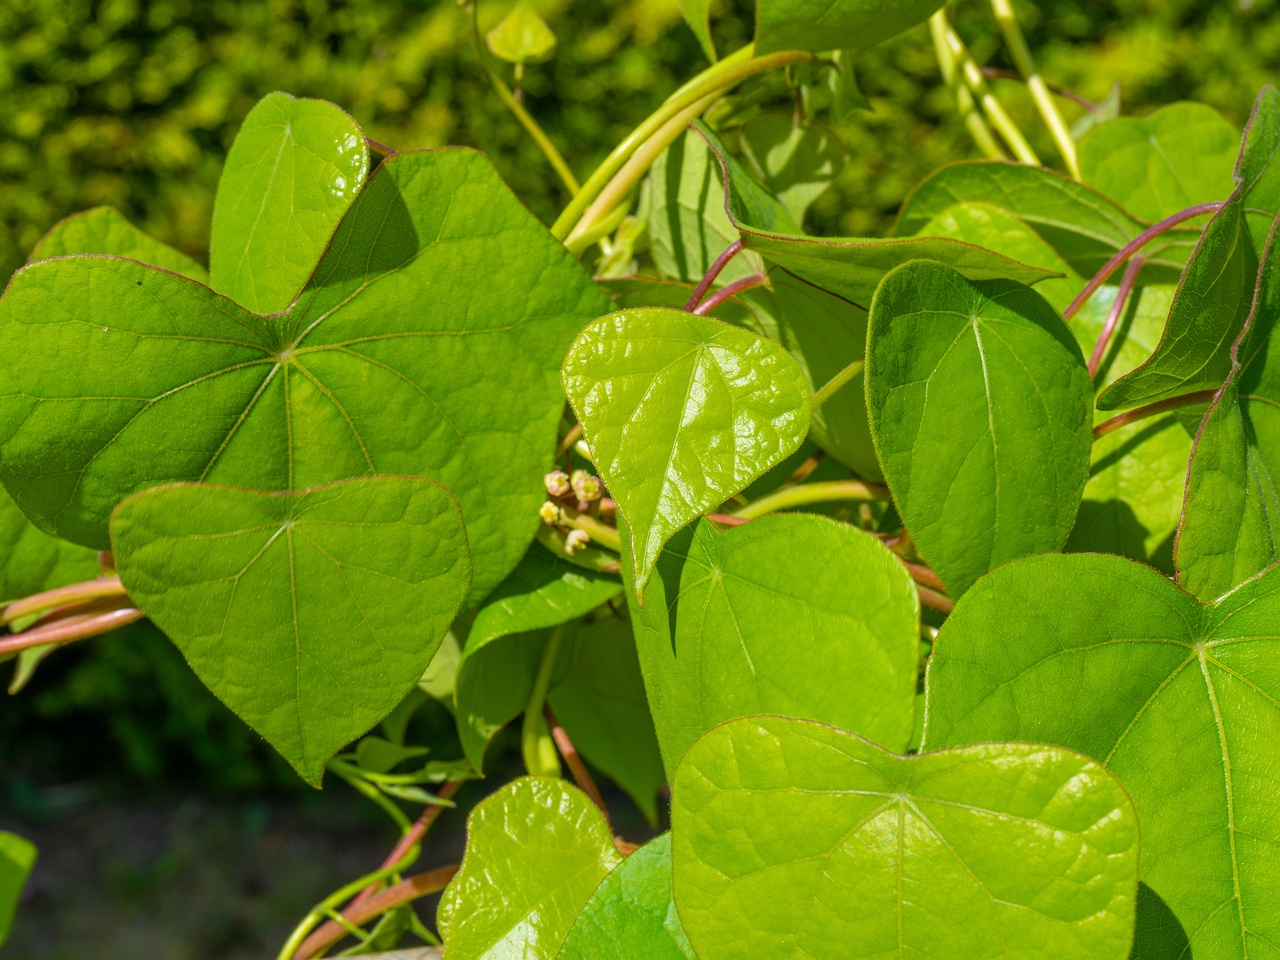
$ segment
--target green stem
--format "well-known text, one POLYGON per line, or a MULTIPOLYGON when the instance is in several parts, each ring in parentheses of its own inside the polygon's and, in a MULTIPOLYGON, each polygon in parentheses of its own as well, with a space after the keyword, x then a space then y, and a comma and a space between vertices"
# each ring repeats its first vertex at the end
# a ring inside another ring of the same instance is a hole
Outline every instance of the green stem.
POLYGON ((1155 402, 1119 415, 1095 427, 1092 436, 1095 441, 1104 436, 1127 425, 1182 407, 1211 402, 1217 394, 1217 389, 1199 391, 1155 402))
POLYGON ((599 222, 584 232, 571 235, 565 242, 565 246, 574 257, 580 258, 587 249, 613 232, 627 215, 629 208, 629 203, 624 202, 618 204, 599 222))
POLYGON ((522 751, 527 771, 532 775, 560 776, 560 767, 558 754, 550 733, 543 710, 551 679, 567 627, 562 624, 553 628, 546 644, 528 703, 525 709, 522 733, 522 751))
POLYGON ((811 397, 811 412, 817 410, 841 388, 862 373, 865 366, 865 358, 859 358, 838 373, 826 384, 811 397))
POLYGON ((613 551, 621 553, 621 545, 620 534, 616 528, 603 523, 589 515, 567 506, 560 506, 560 513, 561 522, 570 527, 582 530, 588 534, 592 540, 613 551))
POLYGON ((1049 129, 1072 177, 1078 181, 1081 177, 1075 141, 1057 106, 1051 91, 1039 72, 1029 47, 1015 16, 1010 0, 991 0, 992 8, 1018 70, 1022 75, 1041 115, 1049 129))
POLYGON ((797 51, 782 52, 753 58, 754 44, 750 44, 713 65, 678 90, 657 110, 620 143, 586 181, 581 190, 566 207, 551 228, 552 234, 563 241, 577 225, 580 231, 589 227, 591 222, 580 223, 589 207, 635 153, 657 132, 692 106, 756 73, 795 62, 814 60, 813 54, 797 51))
POLYGON ((373 785, 360 776, 356 769, 343 761, 332 759, 325 766, 359 792, 382 808, 404 833, 410 830, 412 824, 402 810, 373 785))
POLYGON ((777 511, 811 504, 846 500, 883 501, 890 499, 890 493, 886 487, 851 480, 847 481, 833 481, 804 484, 785 488, 763 497, 734 512, 732 516, 745 519, 755 519, 777 511))
POLYGON ((934 46, 941 73, 954 99, 957 109, 971 136, 982 152, 990 159, 1007 159, 1007 155, 995 138, 986 121, 977 109, 971 92, 967 87, 956 65, 956 60, 946 38, 948 23, 942 10, 930 17, 930 27, 934 46))

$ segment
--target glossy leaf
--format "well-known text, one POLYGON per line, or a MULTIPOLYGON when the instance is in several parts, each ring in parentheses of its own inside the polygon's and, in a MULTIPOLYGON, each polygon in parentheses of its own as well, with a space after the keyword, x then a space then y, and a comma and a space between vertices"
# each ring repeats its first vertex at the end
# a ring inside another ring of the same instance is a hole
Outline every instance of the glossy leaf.
POLYGON ((703 513, 715 508, 798 447, 809 430, 809 389, 803 372, 781 345, 709 317, 656 308, 620 311, 588 325, 566 356, 562 370, 563 387, 578 418, 601 475, 631 531, 635 575, 641 597, 664 543, 676 532, 703 513))
POLYGON ((875 45, 927 20, 946 0, 842 0, 834 3, 829 0, 757 0, 756 52, 761 55, 777 51, 804 50, 818 52, 851 47, 863 48, 875 45))
POLYGON ((1122 785, 1097 764, 1063 749, 1029 744, 996 743, 912 757, 900 757, 852 734, 820 724, 777 717, 751 717, 716 727, 689 749, 673 779, 673 889, 682 924, 700 960, 777 956, 814 958, 925 956, 944 960, 1025 956, 1053 960, 1126 960, 1132 936, 1139 847, 1138 821, 1122 785))
POLYGON ((0 831, 0 947, 5 943, 11 931, 21 892, 37 858, 37 849, 31 842, 13 833, 0 831))
POLYGON ((902 267, 884 279, 871 312, 866 375, 867 404, 881 464, 898 510, 918 549, 956 599, 983 573, 1015 557, 1060 550, 1071 530, 1089 469, 1092 391, 1080 349, 1058 313, 1037 293, 1012 281, 971 282, 941 264, 921 262, 902 267))
POLYGON ((364 183, 369 157, 364 134, 352 118, 335 105, 320 100, 298 99, 278 91, 263 98, 247 115, 228 154, 215 198, 210 251, 211 287, 255 314, 272 314, 283 310, 293 303, 317 267, 336 228, 364 183))
POLYGON ((586 320, 608 310, 608 299, 503 185, 487 159, 468 149, 400 153, 383 164, 358 197, 315 278, 288 314, 262 319, 190 281, 125 260, 80 256, 33 264, 18 272, 0 304, 0 333, 13 360, 0 374, 0 477, 25 514, 48 533, 101 550, 107 547, 106 521, 116 503, 131 494, 167 481, 206 480, 265 490, 295 489, 373 473, 432 477, 457 492, 476 568, 471 603, 481 600, 518 562, 532 540, 563 406, 555 373, 568 345, 586 320))
POLYGON ((175 642, 204 684, 283 755, 306 781, 318 785, 331 754, 385 717, 418 682, 468 593, 471 568, 461 514, 453 497, 440 484, 418 479, 377 476, 289 494, 268 494, 215 485, 191 484, 157 488, 124 501, 112 517, 112 537, 119 574, 131 598, 175 642))
POLYGON ((467 848, 459 871, 444 893, 437 917, 451 960, 495 960, 555 957, 576 919, 603 879, 622 861, 602 816, 583 793, 559 780, 542 777, 520 777, 475 806, 467 820, 467 848))
POLYGON ((1280 737, 1280 677, 1274 652, 1280 609, 1280 568, 1253 579, 1218 601, 1203 606, 1152 569, 1114 556, 1074 555, 1027 558, 1000 568, 978 583, 958 605, 938 636, 928 674, 925 750, 1002 739, 1034 739, 1078 750, 1101 761, 1126 785, 1142 824, 1142 879, 1170 911, 1169 923, 1141 916, 1134 957, 1165 956, 1168 943, 1185 937, 1181 955, 1203 960, 1234 960, 1265 955, 1280 936, 1280 905, 1273 893, 1280 870, 1280 801, 1274 788, 1280 769, 1274 745, 1280 737))
POLYGON ((70 216, 56 224, 38 243, 27 262, 76 254, 94 254, 124 257, 177 273, 203 283, 208 283, 208 272, 188 256, 153 238, 132 224, 114 208, 102 206, 70 216))
POLYGON ((1182 102, 1165 106, 1144 118, 1124 117, 1101 123, 1079 142, 1078 158, 1083 181, 1113 199, 1135 216, 1154 223, 1196 204, 1226 200, 1234 190, 1233 174, 1240 144, 1240 133, 1220 112, 1202 103, 1182 102))
POLYGON ((557 38, 538 14, 528 0, 518 0, 510 13, 495 27, 486 34, 486 41, 489 48, 495 55, 506 61, 517 64, 542 62, 551 58, 557 45, 557 38))
POLYGON ((557 960, 696 960, 681 926, 671 894, 671 835, 664 833, 634 852, 604 879, 582 911, 565 941, 557 960))
POLYGON ((711 38, 709 21, 711 8, 711 0, 680 0, 680 7, 685 20, 695 35, 707 59, 713 63, 718 59, 713 40, 711 38))
POLYGON ((765 712, 841 725, 896 750, 905 750, 912 734, 918 657, 919 609, 916 589, 902 564, 871 535, 823 517, 796 513, 769 516, 723 531, 705 518, 675 538, 663 554, 643 608, 631 607, 637 646, 664 760, 669 774, 696 739, 718 723, 765 712))
POLYGON ((741 139, 744 156, 761 182, 777 197, 796 223, 803 223, 806 210, 830 185, 848 161, 848 150, 835 132, 818 124, 797 123, 790 114, 762 114, 751 119, 742 128, 741 139))

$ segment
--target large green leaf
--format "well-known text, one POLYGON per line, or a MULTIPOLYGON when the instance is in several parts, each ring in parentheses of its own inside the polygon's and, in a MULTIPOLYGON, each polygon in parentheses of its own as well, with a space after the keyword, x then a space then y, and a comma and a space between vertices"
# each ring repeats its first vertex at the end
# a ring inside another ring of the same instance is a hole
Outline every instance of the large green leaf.
POLYGON ((825 191, 847 162, 848 150, 835 132, 818 124, 799 122, 793 115, 770 113, 756 116, 746 123, 740 132, 743 153, 761 182, 772 191, 797 224, 802 223, 809 205, 825 191))
POLYGON ((1275 216, 1280 212, 1280 163, 1276 162, 1280 147, 1280 93, 1272 86, 1266 86, 1259 93, 1245 133, 1244 143, 1236 173, 1243 193, 1246 223, 1256 251, 1260 252, 1265 249, 1275 216))
POLYGON ((925 21, 944 4, 944 0, 808 0, 757 0, 756 52, 761 55, 773 52, 791 50, 827 51, 842 48, 862 48, 872 46, 925 21))
POLYGON ((929 957, 938 960, 992 960, 1017 957, 1044 960, 1126 960, 1132 938, 1139 846, 1138 820, 1120 782, 1087 758, 1055 747, 998 743, 911 757, 897 756, 853 734, 820 724, 777 717, 751 717, 718 726, 689 749, 673 780, 673 889, 681 922, 700 960, 737 960, 744 957, 875 958, 929 957))
POLYGON ((364 182, 369 159, 366 139, 357 123, 337 106, 320 100, 300 99, 278 92, 267 95, 247 114, 227 157, 218 186, 213 217, 210 257, 211 286, 255 314, 270 314, 284 310, 294 301, 317 267, 336 229, 364 182))
POLYGON ((559 960, 696 960, 681 926, 671 895, 672 875, 670 833, 665 833, 634 852, 601 883, 578 917, 558 956, 559 960))
POLYGON ((1134 957, 1194 956, 1198 960, 1235 960, 1271 956, 1280 937, 1280 902, 1275 895, 1275 878, 1280 875, 1280 799, 1275 788, 1280 771, 1275 745, 1280 739, 1280 672, 1275 655, 1276 626, 1280 621, 1280 568, 1253 579, 1220 600, 1203 606, 1151 568, 1104 554, 1030 557, 1004 566, 979 582, 960 602, 937 638, 928 673, 925 750, 1003 739, 1032 739, 1079 750, 1104 763, 1129 789, 1142 824, 1142 879, 1169 910, 1169 923, 1160 923, 1154 913, 1142 921, 1134 957), (1167 948, 1180 937, 1187 946, 1181 953, 1167 948))
POLYGON ((132 224, 113 208, 103 206, 68 217, 56 224, 38 243, 29 257, 29 262, 77 254, 94 254, 124 257, 177 273, 203 283, 208 283, 208 272, 191 258, 151 237, 132 224))
POLYGON ((726 720, 762 713, 801 717, 839 725, 897 750, 905 750, 912 734, 919 644, 918 594, 903 565, 873 537, 847 524, 808 514, 781 514, 722 531, 705 518, 673 539, 661 558, 644 607, 631 606, 636 641, 663 756, 669 775, 695 739, 726 720))
POLYGON ((331 754, 376 724, 403 700, 425 670, 469 591, 471 567, 461 513, 449 491, 428 480, 375 476, 289 494, 269 494, 202 483, 157 488, 125 500, 112 517, 112 536, 119 573, 130 596, 177 645, 202 681, 241 718, 274 745, 308 782, 318 785, 331 754))
POLYGON ((720 321, 675 310, 654 308, 619 311, 589 325, 570 349, 562 368, 563 387, 582 425, 597 467, 631 532, 637 590, 641 597, 664 543, 697 516, 720 505, 798 447, 809 429, 809 387, 803 371, 781 345, 720 321))
POLYGON ((476 805, 467 820, 467 848, 459 871, 444 893, 437 917, 451 960, 548 960, 555 957, 580 912, 601 882, 622 860, 602 816, 583 793, 559 780, 542 777, 525 777, 512 782, 476 805))
POLYGON ((866 373, 867 404, 881 464, 898 510, 915 543, 953 597, 960 597, 981 574, 1017 556, 1060 550, 1070 533, 1090 465, 1092 391, 1080 349, 1058 313, 1036 292, 1011 281, 971 282, 942 264, 921 261, 901 267, 884 279, 871 312, 866 373))
POLYGON ((897 266, 913 260, 930 259, 949 264, 971 279, 1009 278, 1030 284, 1054 275, 1048 270, 1016 262, 1000 254, 948 238, 880 239, 805 237, 781 202, 760 185, 722 145, 715 133, 699 121, 694 125, 718 157, 727 186, 725 201, 729 219, 748 249, 759 252, 764 258, 834 294, 867 307, 882 277, 897 266))
POLYGON ((206 480, 265 490, 295 489, 367 474, 426 475, 451 487, 463 508, 476 570, 471 602, 479 602, 518 562, 532 540, 563 406, 556 371, 568 345, 586 320, 608 310, 607 297, 506 188, 486 159, 469 149, 400 153, 383 164, 360 193, 311 284, 286 315, 258 318, 196 283, 122 259, 76 256, 31 265, 18 272, 0 304, 0 337, 11 360, 0 373, 0 478, 26 515, 48 533, 105 550, 109 512, 127 495, 167 481, 206 480))
POLYGON ((0 832, 0 947, 8 940, 22 890, 37 858, 37 850, 34 844, 19 836, 8 832, 0 832))
POLYGON ((1156 222, 1196 204, 1226 200, 1234 190, 1233 173, 1240 145, 1240 132, 1218 111, 1202 103, 1180 102, 1161 108, 1145 118, 1120 117, 1098 125, 1080 140, 1078 158, 1083 181, 1110 197, 1140 219, 1156 222))

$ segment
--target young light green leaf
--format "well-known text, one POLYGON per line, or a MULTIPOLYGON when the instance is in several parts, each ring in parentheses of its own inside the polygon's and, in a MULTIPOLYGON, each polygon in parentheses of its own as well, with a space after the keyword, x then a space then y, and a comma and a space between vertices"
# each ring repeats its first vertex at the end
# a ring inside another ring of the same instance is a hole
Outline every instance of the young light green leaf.
POLYGON ((616 869, 606 877, 583 909, 565 941, 557 960, 697 960, 681 927, 671 893, 672 875, 670 833, 664 833, 634 852, 616 869))
POLYGON ((756 52, 760 55, 779 51, 800 50, 819 52, 844 48, 863 48, 873 46, 925 21, 944 4, 945 0, 844 0, 834 3, 829 0, 757 0, 756 52))
POLYGON ((368 147, 362 131, 352 118, 333 104, 275 92, 263 98, 246 117, 227 156, 215 198, 210 251, 211 287, 255 314, 271 314, 287 309, 316 269, 340 221, 351 206, 364 181, 368 164, 368 147))
POLYGON ((202 283, 208 283, 208 272, 190 257, 155 239, 136 227, 112 207, 102 206, 70 216, 58 223, 38 242, 27 262, 76 254, 94 254, 124 257, 179 274, 202 283))
POLYGON ((306 781, 318 786, 326 763, 336 750, 371 728, 399 704, 423 673, 469 590, 471 567, 461 513, 448 490, 429 480, 376 476, 288 494, 269 494, 215 485, 189 484, 157 488, 125 500, 113 514, 111 528, 118 571, 131 598, 177 645, 205 685, 284 756, 306 781))
POLYGON ((919 607, 916 589, 902 564, 871 535, 824 517, 798 513, 769 516, 723 532, 705 518, 673 539, 662 556, 644 608, 631 605, 635 637, 664 760, 669 775, 691 744, 717 723, 760 713, 775 713, 837 724, 897 750, 905 750, 912 734, 919 644, 919 607))
POLYGON ((939 960, 972 960, 977 957, 1034 957, 1040 960, 1126 960, 1132 939, 1139 849, 1138 820, 1121 784, 1097 763, 1057 747, 997 743, 904 758, 845 731, 808 721, 752 716, 714 728, 688 750, 673 780, 673 889, 681 921, 699 960, 778 956, 834 960, 855 954, 867 957, 930 957, 939 960))
POLYGON ((1083 181, 1110 197, 1135 216, 1154 223, 1196 204, 1226 200, 1234 190, 1233 173, 1240 145, 1240 132, 1218 111, 1202 103, 1184 102, 1167 105, 1144 118, 1121 117, 1095 126, 1079 143, 1078 158, 1083 181))
POLYGON ((313 281, 286 315, 261 318, 189 280, 116 258, 72 257, 32 264, 18 272, 0 303, 0 331, 13 362, 0 371, 0 477, 25 514, 46 532, 91 547, 107 549, 107 519, 117 502, 133 493, 169 481, 206 480, 265 490, 296 489, 367 474, 430 476, 454 489, 466 516, 475 572, 471 603, 479 602, 520 560, 532 540, 564 402, 554 373, 582 323, 608 310, 608 300, 580 267, 510 193, 487 160, 466 148, 400 153, 383 164, 357 197, 313 281))
POLYGON ((880 462, 898 510, 918 549, 956 599, 983 573, 1015 557, 1060 550, 1071 530, 1090 466, 1092 390, 1080 348, 1058 314, 1038 293, 1011 281, 971 282, 942 264, 923 261, 902 266, 884 279, 871 310, 866 375, 867 405, 880 462))
POLYGON ((796 361, 778 344, 714 319, 674 310, 652 308, 619 311, 591 323, 573 344, 562 366, 562 381, 601 474, 631 532, 637 592, 641 597, 663 546, 672 535, 701 514, 718 506, 801 445, 809 426, 809 386, 796 361))
MULTIPOLYGON (((1149 567, 1104 554, 1031 557, 1004 566, 980 581, 958 605, 937 638, 927 677, 926 750, 1003 739, 1034 739, 1078 750, 1104 763, 1128 788, 1142 824, 1142 879, 1169 908, 1190 944, 1182 955, 1205 960, 1239 960, 1262 955, 1280 936, 1280 904, 1274 895, 1274 878, 1280 874, 1280 799, 1272 786, 1279 770, 1273 745, 1280 737, 1280 675, 1274 655, 1276 625, 1280 620, 1280 567, 1204 606, 1149 567)), ((1134 957, 1165 956, 1161 937, 1135 944, 1134 957)))
POLYGON ((621 786, 653 825, 658 817, 656 793, 666 779, 630 622, 610 614, 577 629, 572 658, 564 678, 549 694, 548 701, 582 757, 621 786))
POLYGON ((685 20, 696 37, 705 55, 710 62, 714 63, 719 59, 710 32, 710 21, 711 0, 680 0, 680 7, 685 20))
POLYGON ((777 197, 796 223, 803 223, 806 210, 829 186, 848 161, 848 149, 834 132, 818 124, 797 122, 793 116, 782 114, 761 114, 748 121, 742 128, 741 141, 744 155, 758 178, 777 197))
POLYGON ((37 849, 31 842, 13 833, 0 831, 0 947, 6 942, 11 931, 21 892, 37 858, 37 849))
POLYGON ((495 27, 486 34, 486 43, 490 50, 501 59, 517 64, 542 62, 551 58, 557 45, 556 37, 528 0, 518 0, 510 13, 495 27))
POLYGON ((581 911, 605 877, 622 862, 604 818, 583 793, 559 780, 542 777, 524 777, 512 782, 478 804, 467 818, 467 849, 459 871, 443 894, 437 918, 452 960, 502 960, 518 957, 534 960, 550 960, 555 957, 581 911))

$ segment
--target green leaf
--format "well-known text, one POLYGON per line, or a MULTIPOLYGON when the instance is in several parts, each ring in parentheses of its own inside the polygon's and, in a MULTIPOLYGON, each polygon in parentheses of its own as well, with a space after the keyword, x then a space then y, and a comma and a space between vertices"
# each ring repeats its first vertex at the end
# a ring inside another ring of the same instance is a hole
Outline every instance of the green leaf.
POLYGON ((1029 744, 997 743, 913 757, 899 757, 853 734, 812 722, 775 717, 751 717, 718 726, 689 749, 673 780, 673 889, 681 920, 699 960, 783 956, 831 960, 847 957, 930 957, 939 960, 1016 957, 1046 960, 1126 960, 1132 938, 1139 846, 1138 820, 1121 784, 1096 763, 1062 749, 1029 744))
POLYGON ((671 834, 664 833, 634 852, 605 878, 579 915, 558 956, 558 960, 697 960, 681 927, 672 896, 671 834))
POLYGON ((21 892, 37 858, 37 848, 29 841, 12 833, 0 831, 0 947, 6 942, 11 931, 21 892))
MULTIPOLYGON (((1202 960, 1238 960, 1265 955, 1280 936, 1280 904, 1274 895, 1274 878, 1280 875, 1280 846, 1275 841, 1280 802, 1275 791, 1276 743, 1280 738, 1280 674, 1274 654, 1276 625, 1280 620, 1280 567, 1250 581, 1218 601, 1203 606, 1151 568, 1104 554, 1032 557, 1002 567, 983 579, 959 602, 937 639, 928 673, 926 750, 1001 739, 1034 739, 1078 750, 1102 761, 1128 788, 1142 825, 1142 879, 1171 911, 1190 945, 1180 954, 1202 960)), ((1160 926, 1140 919, 1134 957, 1163 956, 1167 933, 1146 939, 1141 932, 1160 926)))
POLYGON ((470 149, 401 153, 383 163, 358 196, 306 294, 284 315, 259 318, 196 283, 121 259, 72 257, 30 265, 16 274, 0 304, 0 332, 13 362, 0 371, 0 479, 28 517, 45 531, 85 546, 108 548, 107 519, 117 502, 140 490, 171 481, 206 480, 265 490, 297 489, 367 474, 428 476, 450 486, 463 508, 475 567, 471 604, 483 598, 519 562, 532 540, 564 404, 555 371, 582 323, 608 310, 608 300, 580 267, 504 186, 488 161, 470 149))
POLYGON ((369 156, 365 137, 356 122, 337 106, 320 100, 300 99, 279 92, 266 95, 247 115, 228 154, 218 186, 211 233, 210 270, 212 288, 256 314, 272 314, 289 308, 315 271, 340 221, 353 203, 365 179, 369 156))
POLYGON ((905 750, 912 734, 919 644, 918 592, 902 564, 871 535, 824 517, 796 513, 769 516, 723 531, 705 518, 675 538, 662 555, 644 607, 631 606, 636 641, 663 756, 669 775, 697 737, 721 722, 765 712, 837 724, 897 750, 905 750))
POLYGON ((101 572, 96 551, 53 538, 31 524, 8 495, 0 488, 0 598, 7 602, 57 587, 96 578, 101 572))
POLYGON ((545 960, 555 957, 579 914, 601 882, 622 860, 603 817, 582 792, 557 779, 524 776, 486 798, 474 808, 467 820, 467 847, 460 870, 444 892, 437 918, 452 960, 499 960, 516 957, 545 960))
POLYGON ((956 599, 983 573, 1015 557, 1060 550, 1071 530, 1090 466, 1092 390, 1079 347, 1059 315, 1038 293, 1011 281, 971 282, 940 263, 920 262, 903 266, 884 279, 871 311, 866 374, 867 404, 880 461, 899 512, 918 549, 956 599))
MULTIPOLYGON (((1008 161, 975 160, 944 165, 916 186, 904 202, 892 235, 907 236, 917 233, 930 221, 957 203, 986 203, 999 208, 1027 223, 1082 276, 1094 276, 1110 258, 1145 229, 1145 225, 1098 191, 1053 171, 1008 161)), ((1175 283, 1201 231, 1188 228, 1171 230, 1142 249, 1149 262, 1141 278, 1148 283, 1175 283)))
POLYGON ((831 96, 830 112, 834 122, 839 125, 844 123, 853 112, 861 110, 872 110, 871 104, 861 92, 854 67, 858 51, 850 49, 837 52, 835 67, 828 71, 827 80, 831 96))
POLYGON ((797 122, 791 114, 761 114, 748 121, 741 130, 743 154, 758 178, 779 200, 797 224, 803 223, 806 210, 829 186, 848 161, 848 150, 835 132, 818 124, 797 122))
POLYGON ((471 568, 461 514, 448 490, 429 480, 376 476, 289 494, 268 494, 214 485, 192 484, 157 488, 124 501, 112 517, 112 536, 119 573, 131 598, 174 641, 205 685, 274 747, 313 785, 319 785, 325 763, 335 751, 372 727, 397 706, 422 675, 469 590, 471 568))
POLYGON ((563 681, 551 691, 548 701, 576 748, 586 760, 621 786, 654 826, 658 818, 656 792, 666 780, 630 622, 618 616, 604 616, 577 629, 571 662, 563 681))
POLYGON ((517 64, 544 62, 553 56, 557 43, 557 38, 533 7, 528 0, 518 0, 510 13, 495 27, 486 34, 486 42, 490 50, 501 59, 517 64))
POLYGON ((1244 135, 1244 143, 1235 175, 1242 188, 1247 229, 1253 241, 1254 249, 1260 252, 1266 248, 1274 217, 1280 212, 1280 163, 1275 162, 1280 151, 1280 94, 1275 87, 1268 85, 1260 91, 1244 135))
POLYGON ((1120 117, 1094 127, 1079 143, 1078 158, 1083 181, 1111 198, 1139 218, 1155 223, 1196 204, 1226 200, 1234 190, 1233 174, 1240 144, 1240 132, 1218 111, 1202 103, 1184 102, 1167 105, 1144 118, 1120 117))
POLYGON ((461 646, 455 633, 452 628, 445 636, 439 649, 419 680, 418 686, 421 691, 445 705, 452 713, 456 713, 455 691, 457 671, 461 656, 461 646))
POLYGON ((70 216, 57 223, 40 241, 29 256, 28 262, 76 254, 92 254, 124 257, 177 273, 202 283, 208 283, 208 272, 191 258, 151 237, 132 224, 113 208, 102 206, 70 216))
POLYGON ((1106 97, 1096 105, 1096 109, 1088 110, 1077 119, 1070 128, 1072 137, 1077 141, 1081 140, 1086 134, 1100 124, 1113 120, 1120 116, 1122 95, 1122 89, 1119 81, 1115 81, 1106 97))
MULTIPOLYGON (((366 736, 360 740, 355 751, 356 761, 360 768, 377 773, 387 773, 403 761, 427 755, 430 751, 425 747, 406 746, 375 736, 366 736)), ((416 694, 423 695, 414 688, 410 690, 410 695, 416 694)))
POLYGON ((685 20, 695 35, 705 55, 710 62, 714 63, 719 59, 710 32, 710 24, 711 0, 680 0, 680 7, 685 20))
POLYGON ((751 176, 727 150, 710 129, 697 120, 694 125, 718 156, 727 185, 726 206, 729 218, 747 247, 792 273, 832 293, 864 306, 868 305, 882 277, 902 263, 924 258, 947 263, 971 279, 1006 277, 1031 284, 1054 275, 1050 271, 1022 264, 996 253, 946 238, 915 238, 882 240, 804 236, 785 207, 751 176))
POLYGON ((774 0, 757 0, 756 54, 761 55, 779 51, 800 50, 820 52, 842 48, 867 48, 888 39, 926 20, 944 4, 944 0, 774 0))
POLYGON ((654 308, 619 311, 589 324, 571 348, 562 367, 563 387, 581 424, 600 473, 631 531, 637 592, 641 597, 663 546, 672 535, 701 514, 718 506, 799 446, 808 431, 810 391, 802 370, 785 350, 776 343, 711 318, 672 310, 654 308))

